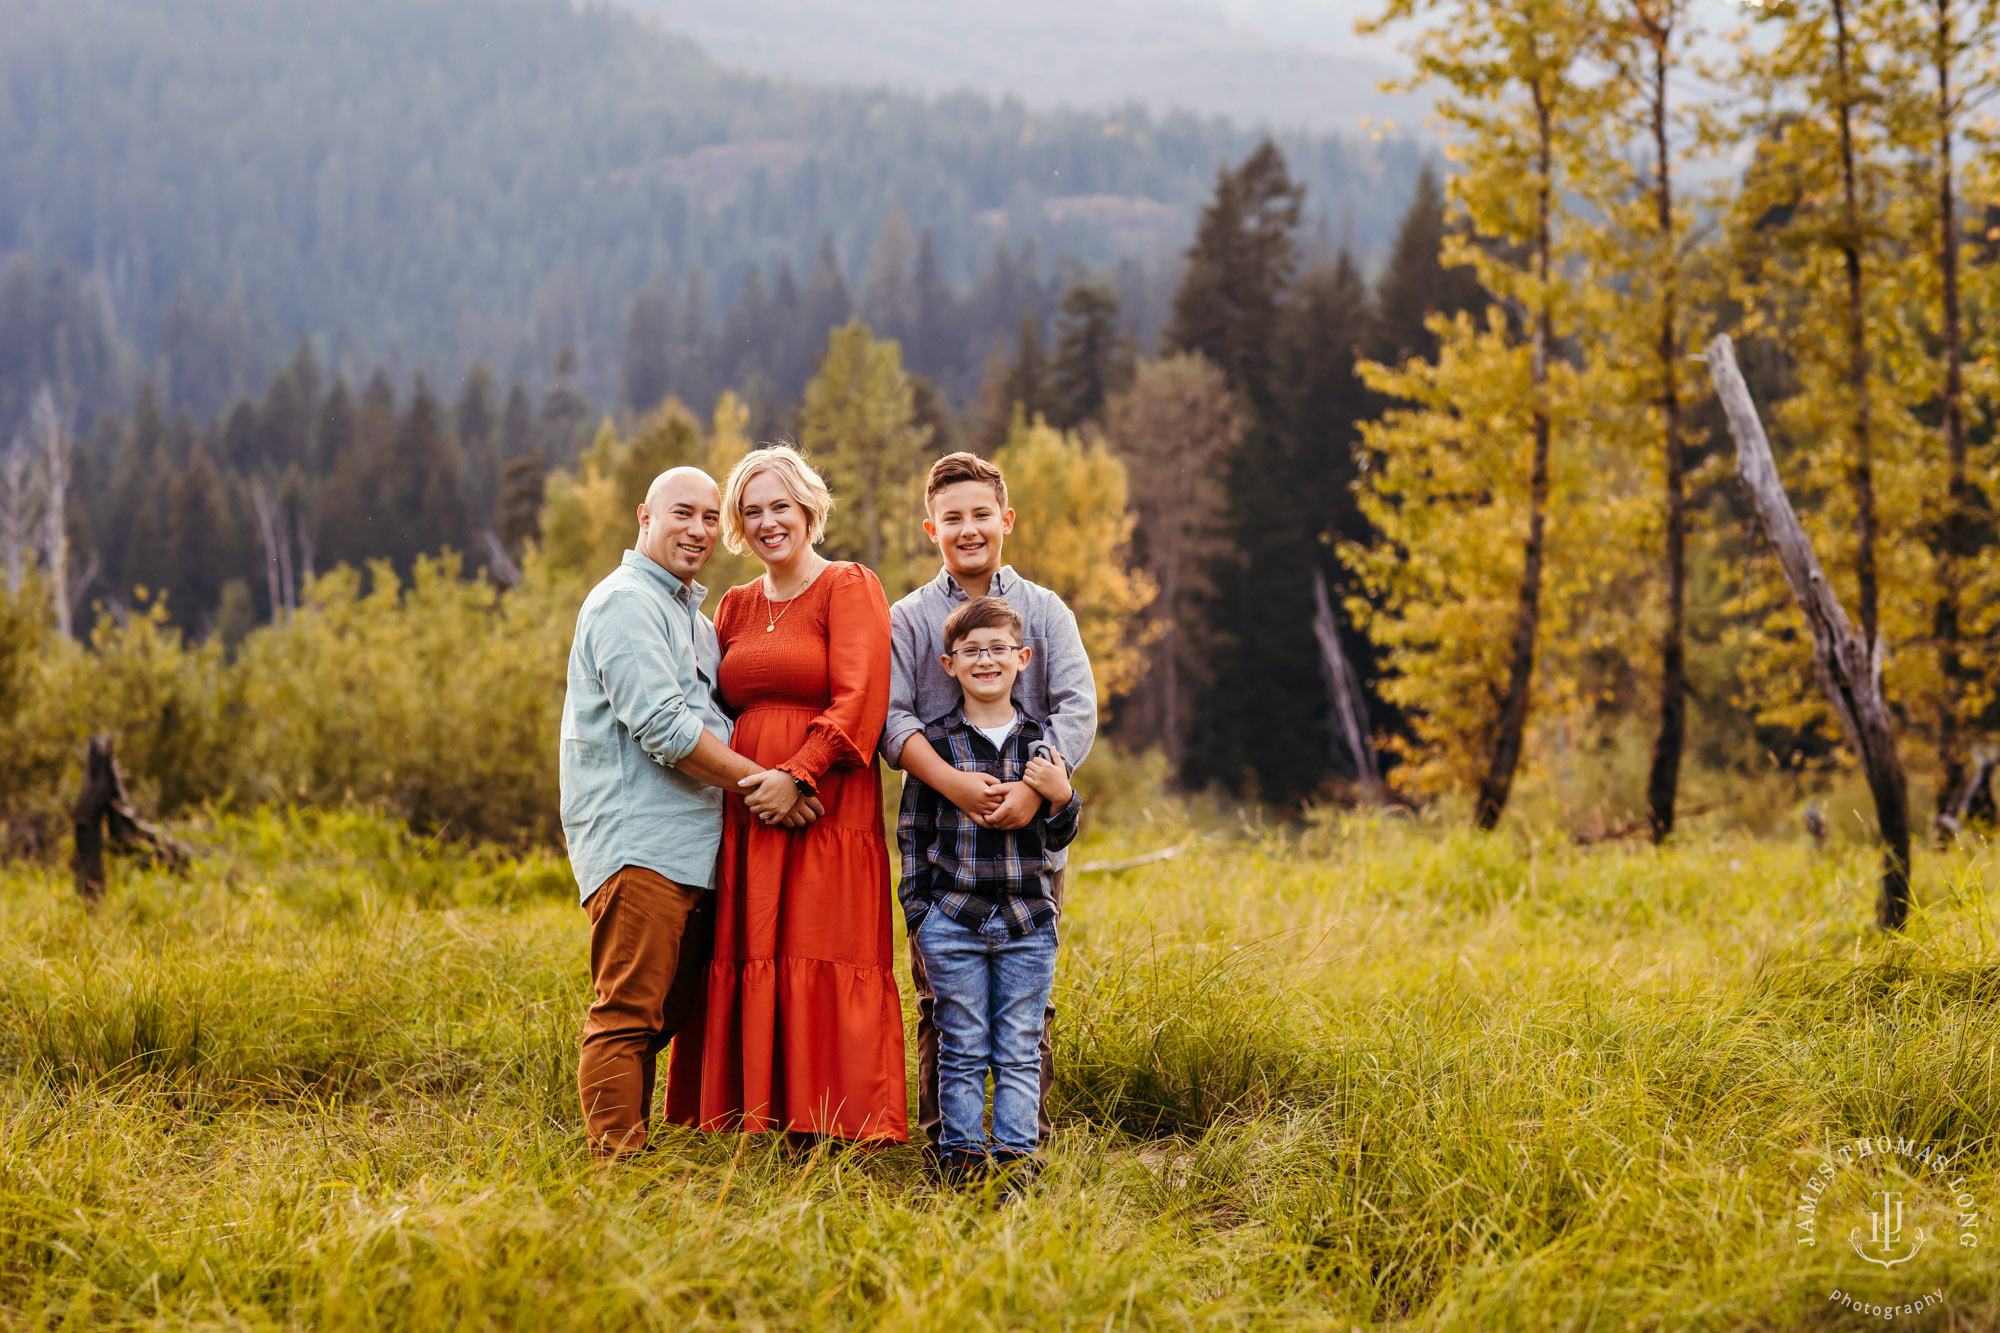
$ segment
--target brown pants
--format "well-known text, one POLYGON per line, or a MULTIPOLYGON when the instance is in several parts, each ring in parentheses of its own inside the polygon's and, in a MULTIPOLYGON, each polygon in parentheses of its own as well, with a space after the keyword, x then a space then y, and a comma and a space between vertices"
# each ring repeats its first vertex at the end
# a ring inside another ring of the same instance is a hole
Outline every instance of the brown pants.
POLYGON ((686 1021, 700 997, 713 947, 713 893, 678 884, 652 871, 627 865, 614 874, 584 904, 591 921, 591 972, 595 996, 583 1028, 577 1083, 592 1153, 607 1156, 639 1151, 647 1141, 658 1057, 686 1021))
MULTIPOLYGON (((931 1144, 937 1144, 941 1130, 941 1115, 939 1105, 938 1034, 934 1018, 935 996, 926 978, 918 952, 913 948, 908 952, 917 1004, 918 1090, 918 1123, 931 1144)), ((1045 1008, 1040 1045, 1040 1101, 1037 1120, 1040 1138, 1045 1142, 1054 1128, 1049 1113, 1049 1099, 1054 1073, 1051 1036, 1055 1013, 1052 996, 1045 1008)), ((1052 875, 1052 895, 1060 914, 1067 872, 1066 868, 1052 875)))

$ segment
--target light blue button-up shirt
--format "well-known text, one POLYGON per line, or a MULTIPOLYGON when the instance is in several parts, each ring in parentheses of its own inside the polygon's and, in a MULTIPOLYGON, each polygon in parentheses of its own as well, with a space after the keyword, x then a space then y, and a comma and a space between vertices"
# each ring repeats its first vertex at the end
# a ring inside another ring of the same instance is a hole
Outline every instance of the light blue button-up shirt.
POLYGON ((570 859, 583 901, 624 865, 650 869, 682 885, 712 888, 721 831, 723 793, 673 767, 695 749, 704 728, 727 745, 733 726, 714 695, 720 656, 715 627, 699 609, 707 594, 700 584, 684 584, 648 557, 627 549, 620 567, 591 590, 579 613, 570 657, 561 735, 560 811, 570 859))

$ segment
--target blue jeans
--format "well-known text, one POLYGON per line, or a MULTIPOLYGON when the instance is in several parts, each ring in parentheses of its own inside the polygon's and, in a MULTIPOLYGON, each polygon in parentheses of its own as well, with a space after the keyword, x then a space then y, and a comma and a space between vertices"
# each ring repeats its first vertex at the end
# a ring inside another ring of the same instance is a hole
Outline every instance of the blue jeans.
POLYGON ((1041 1066, 1039 1049, 1045 1008, 1051 991, 1057 947, 1057 928, 1054 921, 1023 938, 1014 939, 997 913, 974 929, 933 908, 922 920, 912 942, 935 996, 935 1020, 939 1036, 938 1069, 941 1128, 939 1147, 947 1151, 984 1152, 987 1142, 984 1126, 986 1072, 993 1074, 993 1144, 998 1151, 1029 1154, 1037 1148, 1041 1066))

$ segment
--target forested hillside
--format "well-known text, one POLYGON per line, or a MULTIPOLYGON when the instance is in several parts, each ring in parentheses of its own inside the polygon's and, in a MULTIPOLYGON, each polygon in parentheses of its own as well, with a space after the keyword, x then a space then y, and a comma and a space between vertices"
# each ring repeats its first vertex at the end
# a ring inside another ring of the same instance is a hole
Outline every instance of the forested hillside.
MULTIPOLYGON (((802 295, 823 245, 835 278, 858 291, 884 238, 929 264, 929 280, 968 295, 1000 248, 1051 290, 1058 263, 1171 265, 1219 165, 1254 146, 1252 131, 1184 116, 1156 120, 1141 112, 1044 114, 974 96, 924 98, 780 83, 721 70, 694 47, 625 12, 535 0, 190 0, 167 7, 135 0, 0 0, 0 253, 30 256, 0 310, 11 378, 66 374, 80 399, 118 387, 128 402, 142 370, 157 373, 166 405, 206 417, 263 381, 303 333, 318 335, 336 363, 357 371, 378 362, 453 379, 475 358, 510 376, 545 382, 564 347, 574 350, 576 385, 594 400, 613 398, 628 306, 648 282, 672 286, 683 327, 721 320, 754 268, 766 293, 802 295), (109 346, 112 331, 131 346, 127 366, 49 349, 62 338, 109 346)), ((1416 145, 1296 138, 1283 144, 1325 228, 1365 251, 1386 241, 1420 162, 1416 145)), ((928 369, 968 390, 986 353, 989 328, 955 333, 928 369)), ((15 430, 26 384, 0 389, 0 435, 15 430)), ((1127 275, 1129 313, 1143 317, 1137 270, 1127 275)), ((1011 330, 1018 307, 994 313, 1011 330)))

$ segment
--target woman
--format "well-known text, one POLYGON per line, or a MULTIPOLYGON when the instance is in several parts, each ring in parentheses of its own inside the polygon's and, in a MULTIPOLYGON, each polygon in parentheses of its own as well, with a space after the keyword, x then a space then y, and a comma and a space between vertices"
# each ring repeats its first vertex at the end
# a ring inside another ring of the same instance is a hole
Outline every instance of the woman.
POLYGON ((766 568, 762 578, 724 594, 714 621, 722 650, 718 690, 736 720, 733 747, 770 771, 745 792, 727 797, 717 874, 714 958, 707 977, 705 1012, 684 1027, 673 1049, 667 1107, 669 1119, 710 1129, 773 1130, 899 1142, 908 1140, 902 1016, 892 969, 892 895, 875 750, 886 718, 890 664, 887 600, 874 573, 854 563, 828 561, 815 551, 833 502, 824 482, 796 450, 781 446, 752 451, 729 474, 723 499, 722 540, 734 553, 750 548, 766 568), (825 811, 808 829, 791 833, 775 823, 809 793, 825 811))

